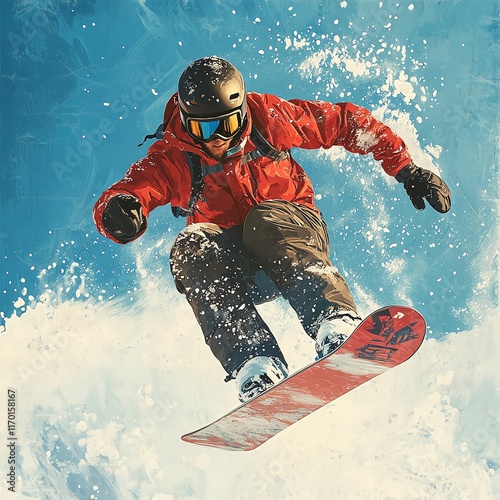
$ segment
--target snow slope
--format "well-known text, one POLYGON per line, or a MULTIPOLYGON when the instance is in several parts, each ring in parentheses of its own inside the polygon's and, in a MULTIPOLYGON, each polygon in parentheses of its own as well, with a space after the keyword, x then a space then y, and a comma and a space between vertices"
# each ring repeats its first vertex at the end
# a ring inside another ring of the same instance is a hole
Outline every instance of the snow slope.
MULTIPOLYGON (((182 443, 179 436, 212 420, 237 404, 233 385, 222 383, 224 373, 210 357, 187 307, 171 290, 153 286, 140 301, 128 309, 116 304, 91 306, 92 301, 38 305, 24 315, 7 321, 7 334, 0 337, 0 352, 14 353, 0 369, 0 379, 17 389, 19 438, 22 463, 18 488, 26 498, 153 498, 240 499, 251 498, 498 498, 500 491, 500 373, 497 366, 500 342, 495 332, 499 313, 492 310, 489 319, 470 331, 449 335, 444 341, 428 340, 411 360, 293 426, 253 452, 226 452, 182 443)), ((313 348, 286 305, 276 302, 261 309, 295 369, 313 359, 313 348)))

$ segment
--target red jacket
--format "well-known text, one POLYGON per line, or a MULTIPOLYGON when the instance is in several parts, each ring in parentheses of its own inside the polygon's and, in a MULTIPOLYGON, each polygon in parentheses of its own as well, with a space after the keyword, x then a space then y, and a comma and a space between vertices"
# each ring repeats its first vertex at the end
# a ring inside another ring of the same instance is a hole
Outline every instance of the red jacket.
MULTIPOLYGON (((192 215, 187 218, 187 223, 211 222, 225 228, 243 223, 249 210, 258 203, 272 199, 280 199, 303 204, 315 208, 313 187, 303 168, 291 157, 277 162, 264 156, 243 164, 239 161, 245 153, 256 149, 249 137, 252 121, 273 147, 284 151, 293 148, 315 149, 342 146, 351 152, 362 154, 372 153, 375 159, 380 161, 386 173, 392 176, 411 162, 405 143, 386 126, 374 118, 368 110, 350 103, 333 104, 321 101, 285 100, 270 94, 249 93, 247 97, 248 123, 241 137, 246 141, 244 148, 223 161, 223 170, 206 176, 203 191, 192 215)), ((132 165, 123 178, 104 192, 94 206, 94 220, 100 232, 114 241, 118 241, 106 232, 102 222, 102 216, 108 201, 117 194, 130 194, 140 199, 145 217, 156 207, 167 204, 187 208, 191 192, 191 175, 183 151, 195 152, 201 157, 203 166, 217 164, 216 160, 209 157, 182 127, 177 106, 177 96, 175 93, 167 104, 164 117, 166 127, 163 140, 156 141, 150 148, 146 156, 132 165)))

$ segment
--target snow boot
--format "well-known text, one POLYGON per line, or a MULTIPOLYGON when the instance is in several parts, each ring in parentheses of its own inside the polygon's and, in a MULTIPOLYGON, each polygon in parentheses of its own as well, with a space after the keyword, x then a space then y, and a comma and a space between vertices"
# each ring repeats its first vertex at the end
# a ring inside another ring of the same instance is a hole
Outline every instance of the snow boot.
POLYGON ((287 369, 283 363, 278 359, 264 356, 257 356, 245 362, 239 370, 236 376, 236 382, 239 393, 238 397, 241 402, 245 403, 287 377, 288 373, 287 369))
POLYGON ((315 347, 317 352, 316 361, 336 351, 348 338, 354 331, 361 321, 359 317, 354 318, 349 315, 342 315, 329 320, 322 324, 318 331, 315 347))

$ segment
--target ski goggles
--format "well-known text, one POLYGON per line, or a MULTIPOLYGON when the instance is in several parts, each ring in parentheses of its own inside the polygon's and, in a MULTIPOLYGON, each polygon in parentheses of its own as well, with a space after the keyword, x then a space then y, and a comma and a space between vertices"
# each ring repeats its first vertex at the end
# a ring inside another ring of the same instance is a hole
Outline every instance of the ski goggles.
POLYGON ((208 142, 212 140, 216 137, 226 140, 232 139, 241 129, 243 122, 241 110, 238 109, 225 116, 213 118, 186 117, 185 121, 185 125, 188 132, 195 140, 203 142, 208 142))

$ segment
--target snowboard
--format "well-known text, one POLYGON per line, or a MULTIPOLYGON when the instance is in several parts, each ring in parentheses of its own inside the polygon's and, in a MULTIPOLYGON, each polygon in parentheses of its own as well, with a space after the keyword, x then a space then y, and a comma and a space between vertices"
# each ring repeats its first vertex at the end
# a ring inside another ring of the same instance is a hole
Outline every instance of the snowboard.
POLYGON ((409 359, 419 348, 425 336, 426 324, 421 314, 413 308, 405 306, 390 306, 375 311, 362 321, 353 333, 338 350, 296 372, 281 382, 203 428, 182 436, 182 440, 190 443, 229 450, 253 450, 280 432, 308 415, 388 370, 397 366, 409 359))

